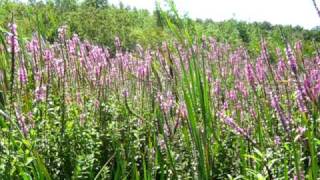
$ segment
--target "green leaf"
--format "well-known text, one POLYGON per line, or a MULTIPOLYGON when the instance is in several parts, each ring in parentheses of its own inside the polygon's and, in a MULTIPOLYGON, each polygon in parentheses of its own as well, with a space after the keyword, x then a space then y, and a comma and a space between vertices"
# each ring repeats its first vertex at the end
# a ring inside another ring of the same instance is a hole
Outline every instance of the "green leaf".
POLYGON ((21 176, 23 180, 32 180, 32 179, 31 175, 26 172, 21 172, 20 175, 21 176))
POLYGON ((25 164, 26 166, 30 164, 34 159, 33 157, 27 157, 25 164))

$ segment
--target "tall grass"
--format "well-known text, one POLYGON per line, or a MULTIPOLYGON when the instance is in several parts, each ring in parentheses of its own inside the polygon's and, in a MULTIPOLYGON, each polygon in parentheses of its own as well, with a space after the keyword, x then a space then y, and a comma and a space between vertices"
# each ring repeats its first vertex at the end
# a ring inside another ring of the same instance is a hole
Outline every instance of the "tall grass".
POLYGON ((47 42, 41 32, 46 31, 40 24, 32 37, 23 38, 11 27, 1 29, 0 39, 1 77, 1 119, 0 160, 0 175, 6 179, 182 179, 317 179, 319 175, 319 102, 320 88, 319 55, 305 56, 302 41, 295 43, 284 41, 285 49, 270 49, 266 40, 262 37, 260 46, 261 54, 257 57, 252 57, 244 47, 217 41, 214 37, 207 37, 195 32, 188 22, 180 18, 171 1, 172 17, 161 11, 161 16, 177 41, 164 43, 155 49, 144 48, 139 45, 134 49, 126 50, 122 47, 120 38, 115 38, 115 51, 91 42, 69 32, 66 25, 58 29, 58 37, 54 43, 47 42), (277 56, 276 60, 272 61, 270 56, 277 56))

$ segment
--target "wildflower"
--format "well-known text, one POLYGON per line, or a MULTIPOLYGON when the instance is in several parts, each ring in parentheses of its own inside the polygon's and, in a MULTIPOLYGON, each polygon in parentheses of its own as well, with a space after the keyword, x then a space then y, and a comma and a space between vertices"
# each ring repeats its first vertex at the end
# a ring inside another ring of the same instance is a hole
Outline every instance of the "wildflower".
POLYGON ((304 180, 305 179, 304 174, 305 173, 301 172, 299 174, 294 176, 293 179, 294 180, 304 180), (301 177, 298 177, 299 176, 301 177))
POLYGON ((47 62, 49 62, 53 60, 53 53, 50 49, 46 49, 44 52, 44 60, 47 62))
POLYGON ((33 54, 37 54, 39 51, 40 47, 39 42, 36 36, 33 36, 32 40, 31 41, 27 43, 27 48, 28 52, 32 53, 33 54))
POLYGON ((160 104, 161 110, 166 114, 170 111, 174 104, 174 98, 171 92, 169 91, 165 92, 167 93, 162 94, 159 92, 157 96, 157 98, 160 104))
POLYGON ((17 25, 14 23, 9 23, 8 26, 10 30, 11 33, 16 36, 18 35, 17 30, 17 25))
POLYGON ((264 61, 263 63, 262 59, 259 59, 256 64, 256 73, 258 80, 262 82, 263 81, 265 80, 266 74, 266 70, 264 65, 264 61))
POLYGON ((306 128, 302 127, 298 127, 296 130, 297 135, 296 136, 294 140, 294 141, 298 141, 300 138, 301 140, 301 138, 304 134, 306 130, 306 128))
POLYGON ((245 86, 243 82, 240 81, 236 83, 236 88, 240 93, 241 91, 241 94, 245 97, 249 96, 248 95, 248 91, 245 86))
POLYGON ((286 54, 288 59, 288 63, 290 66, 290 67, 294 74, 297 74, 297 70, 298 70, 297 64, 295 56, 294 56, 291 48, 289 44, 287 44, 286 50, 286 54))
POLYGON ((38 70, 36 71, 35 71, 34 75, 34 79, 38 82, 40 82, 42 78, 42 75, 40 71, 38 70))
POLYGON ((296 98, 297 102, 300 112, 307 112, 307 107, 305 105, 303 97, 305 94, 301 88, 297 88, 299 89, 296 91, 297 96, 296 98))
POLYGON ((239 125, 235 122, 234 121, 231 117, 229 117, 222 113, 219 113, 218 116, 223 119, 223 122, 227 125, 232 129, 233 129, 235 133, 240 135, 247 139, 249 141, 255 144, 255 140, 254 142, 249 135, 245 130, 238 126, 239 125))
POLYGON ((253 89, 255 89, 255 84, 254 71, 252 65, 253 64, 246 64, 246 76, 247 80, 253 89))
POLYGON ((253 110, 255 109, 251 107, 249 110, 250 115, 254 118, 257 119, 257 114, 255 110, 253 110))
POLYGON ((296 42, 295 45, 295 49, 300 52, 302 52, 302 44, 301 40, 300 40, 296 42))
POLYGON ((214 84, 214 89, 213 90, 216 96, 219 96, 221 92, 221 84, 220 80, 216 80, 214 84))
POLYGON ((126 98, 127 98, 129 93, 128 94, 128 90, 124 90, 123 92, 123 96, 126 98))
POLYGON ((281 80, 284 75, 286 66, 283 60, 281 58, 277 64, 277 69, 276 78, 279 80, 281 80))
POLYGON ((229 108, 229 105, 227 101, 226 100, 223 104, 223 109, 226 110, 229 108))
POLYGON ((19 79, 22 84, 26 84, 27 82, 27 71, 25 67, 24 63, 22 63, 18 70, 19 79))
POLYGON ((186 106, 183 102, 182 104, 180 104, 177 110, 177 114, 179 118, 184 119, 188 118, 187 117, 187 111, 186 106))
POLYGON ((276 145, 280 145, 281 141, 281 140, 279 136, 275 136, 274 139, 274 144, 276 145))
POLYGON ((289 126, 290 122, 289 118, 286 117, 280 106, 279 99, 277 95, 271 92, 270 93, 271 101, 271 105, 275 110, 280 118, 282 124, 284 128, 288 133, 289 130, 289 126))
POLYGON ((64 61, 61 59, 53 59, 54 65, 54 69, 57 74, 60 78, 64 76, 64 61))
POLYGON ((313 71, 309 72, 304 80, 303 85, 303 87, 300 87, 304 89, 306 94, 308 94, 311 100, 316 101, 317 101, 320 94, 320 71, 318 70, 311 70, 313 71))
POLYGON ((32 111, 31 111, 27 113, 27 118, 29 125, 29 127, 34 128, 35 126, 34 118, 33 113, 32 111))
POLYGON ((43 84, 42 86, 38 86, 35 90, 35 97, 36 101, 41 102, 45 100, 46 96, 46 88, 43 84))
POLYGON ((68 40, 67 43, 68 48, 69 52, 69 54, 74 55, 76 54, 76 45, 74 41, 70 40, 68 40))
POLYGON ((6 38, 8 45, 9 43, 10 48, 7 50, 10 52, 12 52, 12 49, 14 53, 18 53, 20 50, 19 46, 17 29, 17 25, 13 23, 9 23, 8 26, 10 30, 10 33, 7 34, 6 38))
POLYGON ((78 34, 73 34, 72 38, 72 42, 75 44, 80 43, 80 40, 78 34))
POLYGON ((29 131, 29 129, 27 125, 25 120, 26 120, 25 116, 22 114, 18 108, 16 108, 16 115, 18 123, 19 126, 24 135, 27 136, 27 135, 29 131))
POLYGON ((138 66, 137 69, 137 75, 138 77, 143 79, 143 78, 147 76, 148 72, 148 68, 147 68, 146 64, 142 64, 138 66))
POLYGON ((230 100, 235 101, 237 98, 236 91, 234 90, 230 90, 228 93, 228 97, 230 100))

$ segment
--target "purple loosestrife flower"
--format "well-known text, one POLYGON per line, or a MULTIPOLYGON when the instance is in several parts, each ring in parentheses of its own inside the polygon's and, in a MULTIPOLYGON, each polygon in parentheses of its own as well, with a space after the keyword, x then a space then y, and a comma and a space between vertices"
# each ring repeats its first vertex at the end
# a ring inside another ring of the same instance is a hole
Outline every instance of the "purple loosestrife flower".
POLYGON ((124 90, 122 93, 125 98, 127 98, 129 94, 128 91, 129 90, 124 90))
POLYGON ((27 125, 25 120, 26 120, 25 116, 21 113, 19 109, 16 107, 16 115, 19 126, 24 135, 24 136, 28 136, 27 135, 29 131, 29 129, 27 125))
POLYGON ((237 100, 237 95, 235 90, 230 90, 227 95, 229 99, 230 100, 234 101, 237 100))
POLYGON ((295 175, 293 178, 293 180, 300 180, 298 179, 303 180, 305 179, 303 172, 300 172, 300 175, 299 175, 295 175), (299 176, 301 177, 299 178, 298 176, 299 176))
POLYGON ((296 92, 296 96, 297 96, 296 98, 299 110, 301 111, 299 112, 307 112, 307 107, 305 106, 303 96, 305 96, 305 94, 301 88, 298 88, 296 92))
POLYGON ((76 43, 75 45, 74 41, 70 40, 67 41, 68 50, 70 55, 75 55, 76 53, 76 43))
POLYGON ((185 104, 183 103, 181 103, 178 108, 177 110, 177 114, 180 119, 186 119, 188 114, 187 113, 187 109, 185 104))
POLYGON ((146 64, 144 63, 140 63, 142 64, 138 65, 137 70, 137 76, 142 79, 147 76, 148 73, 148 69, 146 64))
POLYGON ((275 136, 274 139, 274 144, 276 145, 280 145, 281 144, 281 140, 279 136, 275 136))
POLYGON ((265 80, 266 76, 266 71, 263 60, 260 58, 259 58, 256 64, 256 74, 259 81, 262 82, 265 80))
POLYGON ((236 88, 240 93, 241 91, 241 94, 245 97, 249 96, 248 95, 248 91, 243 82, 239 81, 236 83, 236 88))
POLYGON ((306 76, 305 81, 304 79, 303 87, 305 90, 305 91, 309 96, 312 101, 317 101, 319 96, 320 96, 320 70, 311 70, 306 76))
POLYGON ((227 101, 225 101, 223 105, 223 109, 226 110, 229 108, 229 105, 227 101))
POLYGON ((280 48, 276 48, 276 52, 278 59, 277 68, 276 75, 276 79, 279 80, 283 79, 283 78, 285 74, 286 69, 286 65, 283 59, 282 54, 280 48))
POLYGON ((302 51, 302 41, 300 40, 296 42, 295 44, 295 48, 300 54, 302 51))
POLYGON ((249 135, 243 128, 239 127, 237 123, 235 122, 234 121, 232 118, 227 116, 223 113, 219 113, 218 116, 222 119, 224 123, 230 127, 235 133, 242 136, 254 144, 255 144, 255 140, 254 142, 249 135))
POLYGON ((52 62, 54 56, 52 51, 50 49, 46 49, 44 52, 43 59, 44 57, 45 63, 48 69, 50 67, 50 63, 52 62))
POLYGON ((27 48, 28 52, 32 53, 33 54, 37 54, 39 51, 40 47, 39 42, 36 36, 33 36, 32 40, 31 41, 27 43, 27 48))
POLYGON ((19 52, 20 51, 18 39, 17 26, 17 25, 13 23, 9 23, 8 26, 8 27, 10 31, 10 33, 8 33, 6 37, 7 43, 8 43, 10 47, 8 49, 9 52, 12 52, 13 49, 15 54, 19 52))
POLYGON ((19 79, 21 83, 22 84, 26 84, 27 82, 27 71, 25 67, 24 62, 22 62, 18 70, 19 79))
POLYGON ((298 127, 296 130, 296 134, 297 134, 295 138, 294 137, 294 141, 297 141, 301 139, 301 138, 304 134, 307 129, 303 127, 298 127))
POLYGON ((270 91, 271 105, 275 110, 280 118, 280 120, 284 128, 288 133, 290 129, 289 124, 290 126, 290 122, 289 118, 286 117, 284 112, 283 111, 280 106, 279 98, 278 97, 275 93, 271 92, 270 91))
MULTIPOLYGON (((207 80, 209 84, 212 82, 213 79, 212 76, 213 78, 212 73, 210 70, 206 70, 206 74, 207 80)), ((177 64, 177 66, 178 66, 178 65, 177 64)), ((180 68, 179 67, 179 69, 180 69, 180 68)))
POLYGON ((318 99, 320 95, 320 79, 317 79, 313 89, 313 95, 315 99, 318 99))
POLYGON ((73 34, 72 39, 73 43, 76 44, 80 43, 80 40, 78 34, 73 34))
POLYGON ((295 56, 294 56, 291 48, 289 44, 287 44, 286 51, 287 58, 288 60, 288 64, 289 64, 291 69, 294 74, 297 74, 298 67, 297 64, 295 56))
POLYGON ((252 88, 253 88, 254 91, 256 86, 255 83, 254 73, 255 75, 252 64, 248 63, 247 65, 246 63, 246 76, 247 80, 252 88))
POLYGON ((8 26, 10 30, 11 33, 16 36, 18 35, 17 30, 17 25, 14 23, 9 23, 8 26))
POLYGON ((221 83, 219 79, 218 79, 214 82, 214 86, 213 91, 215 95, 215 96, 219 96, 221 92, 221 83))
POLYGON ((40 71, 39 70, 35 72, 34 75, 34 79, 38 82, 40 82, 42 78, 42 75, 40 71))
POLYGON ((60 78, 64 76, 64 63, 62 59, 55 59, 53 60, 54 62, 54 66, 56 74, 60 77, 60 78))
POLYGON ((285 73, 286 66, 284 61, 282 59, 280 60, 279 61, 277 65, 277 69, 276 78, 279 80, 283 79, 281 78, 284 77, 285 73))
POLYGON ((41 102, 45 100, 46 96, 46 88, 43 84, 42 86, 38 86, 35 90, 35 98, 37 102, 41 102))
POLYGON ((28 123, 30 128, 35 128, 35 125, 33 113, 31 110, 29 113, 28 111, 26 118, 27 116, 28 123))
POLYGON ((257 114, 255 110, 253 109, 255 108, 250 107, 249 112, 252 118, 253 117, 255 119, 257 119, 257 114))
POLYGON ((174 97, 170 91, 165 92, 167 93, 161 94, 163 93, 158 92, 157 97, 158 101, 160 104, 161 109, 165 114, 169 113, 169 111, 173 108, 174 104, 174 97))
POLYGON ((235 65, 233 69, 233 73, 234 77, 239 79, 241 75, 241 71, 239 67, 236 65, 235 65))

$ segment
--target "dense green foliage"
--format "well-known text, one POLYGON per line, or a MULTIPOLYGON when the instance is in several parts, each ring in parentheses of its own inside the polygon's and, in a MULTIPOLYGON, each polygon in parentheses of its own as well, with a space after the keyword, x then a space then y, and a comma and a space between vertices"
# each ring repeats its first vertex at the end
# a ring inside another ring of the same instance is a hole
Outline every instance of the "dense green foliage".
POLYGON ((158 10, 151 14, 144 10, 130 9, 121 5, 117 8, 102 0, 87 0, 80 4, 71 0, 58 1, 45 3, 32 2, 24 4, 0 0, 0 179, 44 180, 49 179, 197 179, 201 180, 218 179, 308 179, 312 180, 320 177, 319 161, 320 143, 320 74, 319 31, 286 26, 273 26, 266 22, 250 24, 233 20, 216 22, 180 18, 171 0, 170 11, 158 10))
MULTIPOLYGON (((85 39, 114 48, 113 43, 114 37, 118 36, 122 41, 123 48, 132 49, 137 42, 144 47, 160 45, 164 41, 170 41, 172 35, 168 29, 164 19, 159 14, 159 10, 151 13, 146 10, 139 10, 126 7, 121 4, 117 7, 109 4, 106 0, 97 1, 87 0, 80 3, 74 0, 64 0, 50 1, 46 3, 29 1, 29 4, 17 3, 2 0, 0 3, 0 26, 5 27, 11 20, 13 15, 19 27, 25 27, 19 32, 27 38, 39 28, 42 35, 52 43, 57 34, 57 28, 67 23, 69 29, 69 33, 77 33, 81 38, 85 39)), ((320 33, 318 29, 310 30, 306 30, 300 27, 296 27, 277 25, 272 25, 267 22, 248 23, 231 20, 220 22, 214 22, 211 20, 192 20, 185 16, 184 21, 188 21, 189 25, 198 36, 204 35, 211 36, 222 42, 229 42, 236 46, 241 45, 247 47, 252 54, 257 55, 259 52, 259 44, 262 38, 267 39, 271 47, 280 47, 284 48, 284 41, 283 36, 291 41, 304 40, 304 45, 307 54, 312 52, 313 41, 320 41, 320 33)), ((173 14, 168 11, 172 22, 178 25, 177 20, 175 20, 173 14)))

